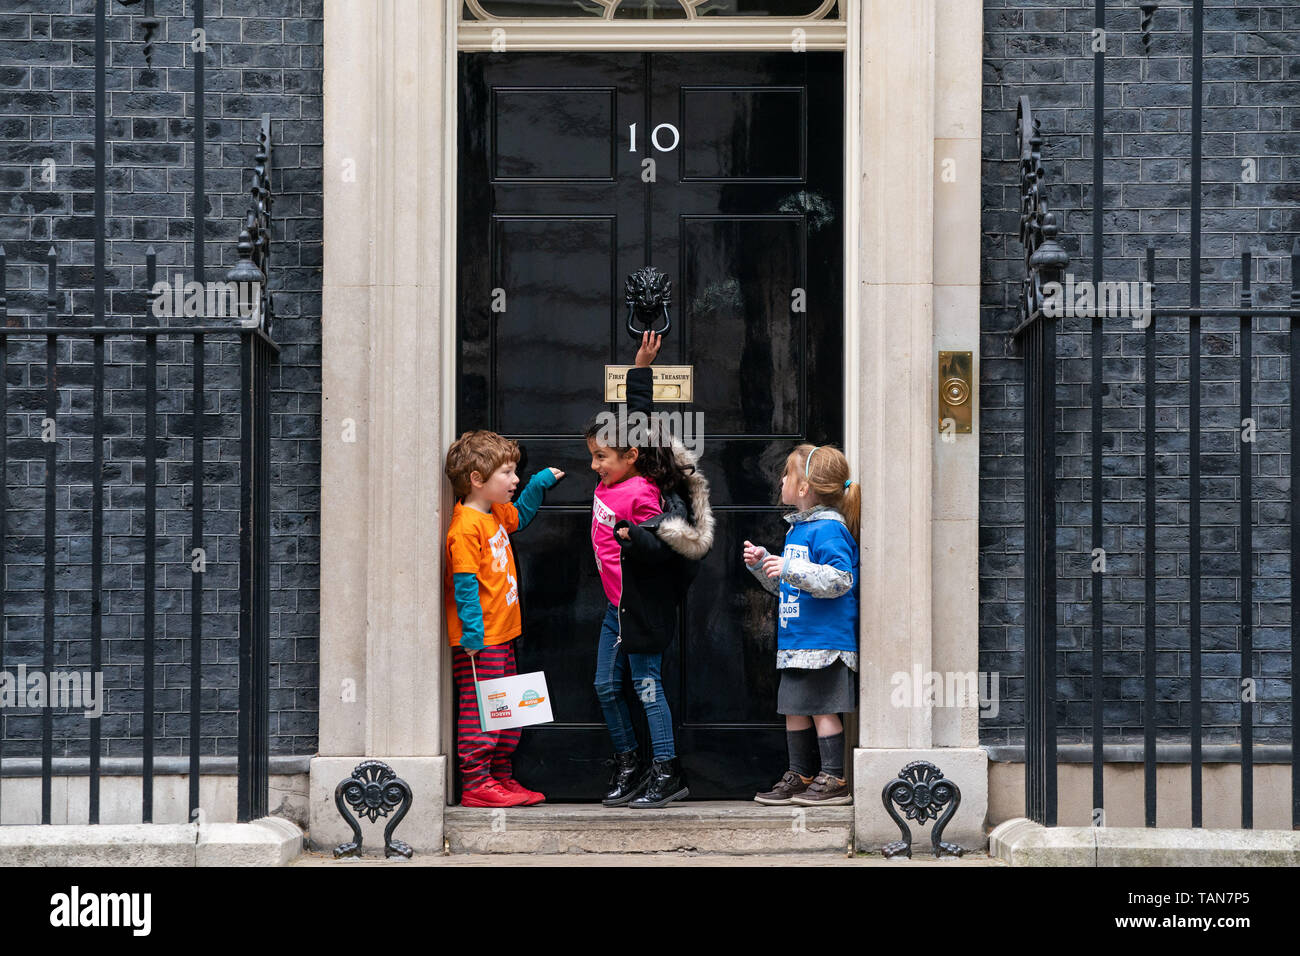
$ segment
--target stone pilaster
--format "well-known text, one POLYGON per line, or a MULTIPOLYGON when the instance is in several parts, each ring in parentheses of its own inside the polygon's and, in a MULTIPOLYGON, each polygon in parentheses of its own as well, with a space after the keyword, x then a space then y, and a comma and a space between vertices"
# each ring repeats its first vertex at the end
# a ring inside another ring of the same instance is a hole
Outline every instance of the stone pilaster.
POLYGON ((934 0, 863 0, 855 41, 861 44, 861 169, 860 316, 860 431, 858 472, 863 482, 861 742, 872 747, 930 747, 931 730, 929 709, 886 707, 893 672, 930 669, 932 620, 931 495, 933 479, 933 258, 934 0))
MULTIPOLYGON (((932 437, 934 472, 932 491, 933 549, 933 606, 932 671, 975 676, 978 672, 979 558, 979 373, 981 208, 982 0, 936 0, 935 119, 933 172, 933 303, 935 360, 941 349, 972 352, 972 433, 953 436, 950 442, 938 441, 933 418, 929 430, 932 437)), ((932 744, 941 747, 978 747, 978 704, 957 707, 950 705, 934 710, 932 744)), ((937 393, 937 381, 932 379, 931 392, 937 393)))
POLYGON ((965 488, 956 501, 936 501, 936 492, 961 479, 977 481, 977 435, 959 436, 956 444, 940 446, 936 423, 936 361, 939 348, 978 349, 978 263, 980 20, 978 0, 862 0, 848 42, 858 45, 860 100, 860 208, 858 315, 859 416, 857 472, 863 479, 861 683, 859 748, 855 751, 855 838, 859 848, 872 849, 899 836, 881 804, 881 788, 910 760, 928 760, 938 765, 963 791, 963 805, 944 836, 970 847, 982 846, 987 799, 987 761, 970 718, 954 725, 921 700, 894 706, 892 675, 920 675, 948 669, 976 670, 978 644, 975 614, 959 611, 977 600, 971 586, 979 557, 965 488), (956 156, 956 188, 939 190, 941 159, 956 156), (973 135, 961 125, 973 113, 973 135))
MULTIPOLYGON (((454 119, 446 114, 446 91, 456 69, 447 30, 453 29, 449 5, 406 0, 327 0, 325 11, 325 224, 322 482, 321 745, 311 771, 311 837, 317 847, 342 842, 349 833, 333 806, 333 787, 369 756, 389 762, 414 788, 415 802, 398 835, 418 849, 441 850, 445 778, 441 718, 442 587, 441 578, 444 414, 452 411, 442 402, 443 326, 455 319, 443 313, 442 263, 447 217, 455 214, 444 176, 444 136, 454 136, 454 119)), ((367 829, 367 842, 379 843, 379 829, 367 829)))

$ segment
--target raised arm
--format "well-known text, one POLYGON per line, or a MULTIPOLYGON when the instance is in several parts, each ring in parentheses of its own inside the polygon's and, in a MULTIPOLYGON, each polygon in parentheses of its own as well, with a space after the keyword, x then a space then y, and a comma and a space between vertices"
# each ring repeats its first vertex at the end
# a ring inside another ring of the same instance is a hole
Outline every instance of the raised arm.
POLYGON ((542 502, 546 491, 557 483, 558 479, 555 468, 545 468, 535 474, 523 491, 518 495, 515 505, 519 522, 517 530, 522 530, 531 522, 542 502))
POLYGON ((647 331, 643 335, 642 341, 635 358, 635 367, 629 369, 626 378, 626 402, 629 414, 639 411, 649 416, 653 410, 653 376, 651 366, 661 347, 662 336, 647 331))
POLYGON ((629 416, 637 411, 648 416, 652 414, 653 408, 653 379, 652 370, 647 367, 635 367, 628 370, 626 377, 626 402, 629 416))

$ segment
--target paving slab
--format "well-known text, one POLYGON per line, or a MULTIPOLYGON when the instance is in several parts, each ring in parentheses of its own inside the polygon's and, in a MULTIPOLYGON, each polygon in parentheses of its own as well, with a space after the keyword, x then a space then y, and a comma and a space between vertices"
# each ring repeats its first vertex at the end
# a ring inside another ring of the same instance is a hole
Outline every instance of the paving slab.
POLYGON ((595 804, 552 804, 495 810, 454 806, 445 810, 445 830, 448 847, 453 854, 498 853, 651 853, 655 852, 738 853, 747 854, 821 852, 845 854, 848 850, 853 824, 853 806, 830 807, 764 806, 751 801, 682 801, 659 809, 639 810, 595 804))
POLYGON ((293 822, 269 816, 249 823, 175 824, 21 825, 0 825, 0 866, 177 866, 282 866, 292 861, 302 851, 303 833, 293 822))
POLYGON ((1001 823, 989 835, 990 854, 1014 866, 1085 866, 1179 867, 1200 866, 1300 866, 1300 831, 1185 828, 1047 827, 1021 817, 1001 823))
POLYGON ((877 854, 847 857, 840 853, 712 854, 683 852, 620 854, 616 853, 510 854, 417 854, 410 860, 395 858, 387 860, 376 854, 359 859, 334 860, 330 854, 308 851, 291 863, 292 867, 458 867, 670 867, 693 866, 716 867, 772 867, 807 866, 866 867, 1000 867, 1006 864, 983 853, 936 861, 928 855, 918 855, 911 861, 904 859, 886 860, 877 854))

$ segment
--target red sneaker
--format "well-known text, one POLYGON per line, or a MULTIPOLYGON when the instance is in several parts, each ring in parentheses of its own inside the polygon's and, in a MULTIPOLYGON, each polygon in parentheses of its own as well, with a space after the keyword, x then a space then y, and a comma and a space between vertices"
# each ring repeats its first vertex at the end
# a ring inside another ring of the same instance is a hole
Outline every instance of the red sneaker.
POLYGON ((524 798, 519 805, 528 806, 544 803, 545 797, 544 793, 529 790, 512 777, 506 780, 497 780, 501 787, 511 794, 520 796, 524 798))
POLYGON ((526 798, 503 787, 500 781, 490 779, 473 788, 464 790, 462 794, 461 807, 471 807, 504 808, 522 805, 526 798))

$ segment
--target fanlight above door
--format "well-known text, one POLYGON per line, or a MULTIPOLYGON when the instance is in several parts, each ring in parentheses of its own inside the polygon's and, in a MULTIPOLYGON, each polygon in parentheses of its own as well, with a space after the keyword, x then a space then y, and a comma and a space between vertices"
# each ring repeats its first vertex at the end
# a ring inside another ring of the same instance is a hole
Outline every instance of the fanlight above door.
POLYGON ((778 18, 806 20, 841 19, 840 0, 465 0, 462 16, 463 20, 492 20, 510 18, 570 18, 695 20, 710 17, 754 17, 768 19, 778 18))

